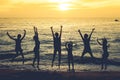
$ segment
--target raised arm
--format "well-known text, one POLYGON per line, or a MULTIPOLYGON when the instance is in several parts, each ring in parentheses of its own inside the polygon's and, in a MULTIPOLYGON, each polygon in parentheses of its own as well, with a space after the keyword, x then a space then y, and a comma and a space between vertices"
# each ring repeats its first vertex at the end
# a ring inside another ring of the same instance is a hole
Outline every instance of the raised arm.
POLYGON ((70 43, 71 44, 73 45, 73 42, 71 40, 70 43))
POLYGON ((34 25, 34 34, 36 34, 36 29, 34 25))
POLYGON ((93 28, 89 36, 89 40, 91 38, 93 31, 94 33, 95 28, 93 28))
POLYGON ((98 44, 102 45, 103 44, 99 42, 98 37, 97 40, 98 44))
POLYGON ((110 44, 108 44, 107 46, 109 49, 110 45, 110 44))
POLYGON ((26 30, 24 30, 24 34, 22 38, 20 39, 23 40, 26 35, 26 30))
POLYGON ((83 40, 84 40, 83 36, 80 30, 78 30, 79 33, 82 39, 83 40))
POLYGON ((34 26, 34 34, 37 35, 38 35, 38 32, 37 27, 34 26))
POLYGON ((60 33, 60 38, 62 34, 62 30, 63 26, 61 26, 60 33))
POLYGON ((10 39, 14 40, 16 39, 11 36, 10 35, 7 31, 7 35, 8 35, 10 39))
POLYGON ((49 27, 51 28, 51 31, 54 38, 54 36, 53 27, 49 27))
MULTIPOLYGON (((110 46, 110 44, 107 44, 108 49, 110 46)), ((104 39, 108 40, 106 38, 104 39)), ((109 41, 107 41, 107 42, 108 42, 109 41)))

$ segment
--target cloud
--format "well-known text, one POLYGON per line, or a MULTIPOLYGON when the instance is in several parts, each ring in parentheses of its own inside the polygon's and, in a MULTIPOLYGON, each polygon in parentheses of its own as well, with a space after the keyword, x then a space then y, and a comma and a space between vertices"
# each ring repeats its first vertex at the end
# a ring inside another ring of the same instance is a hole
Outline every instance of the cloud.
POLYGON ((77 1, 72 4, 74 4, 73 8, 76 9, 84 9, 82 8, 87 9, 93 9, 106 7, 109 6, 107 7, 116 6, 120 6, 119 2, 120 4, 120 0, 75 0, 77 1))
POLYGON ((0 16, 4 15, 5 16, 34 16, 47 17, 54 16, 52 17, 57 16, 69 16, 67 17, 72 16, 82 16, 86 14, 86 15, 86 16, 90 16, 90 13, 92 17, 92 15, 96 15, 98 16, 102 14, 102 16, 106 15, 110 15, 110 16, 117 14, 115 15, 119 15, 120 11, 119 13, 118 11, 120 7, 119 2, 120 4, 120 0, 71 0, 71 2, 64 2, 67 4, 71 4, 71 5, 70 9, 71 8, 70 12, 68 9, 68 13, 70 13, 66 15, 67 11, 66 13, 64 12, 59 11, 58 6, 61 3, 55 2, 50 2, 50 0, 0 0, 0 16), (85 13, 89 13, 87 14, 85 13), (104 13, 101 13, 102 12, 104 13), (79 15, 80 14, 82 15, 79 15))
POLYGON ((10 3, 10 0, 0 0, 0 5, 4 5, 10 3))
POLYGON ((98 2, 105 1, 109 1, 107 0, 81 0, 84 2, 98 2))
POLYGON ((8 12, 6 12, 3 14, 7 16, 22 17, 46 17, 57 16, 57 14, 60 15, 58 11, 56 9, 56 4, 51 4, 43 3, 45 4, 41 3, 35 4, 36 3, 32 4, 34 3, 30 4, 19 3, 19 4, 14 5, 14 7, 13 8, 9 8, 8 12))
POLYGON ((19 3, 47 3, 49 1, 47 0, 11 0, 12 2, 19 3))

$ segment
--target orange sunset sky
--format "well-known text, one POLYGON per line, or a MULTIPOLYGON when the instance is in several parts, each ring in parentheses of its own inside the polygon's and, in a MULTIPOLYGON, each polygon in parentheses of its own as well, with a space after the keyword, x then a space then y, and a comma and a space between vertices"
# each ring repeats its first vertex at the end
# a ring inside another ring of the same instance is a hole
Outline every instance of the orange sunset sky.
POLYGON ((0 17, 120 17, 120 0, 0 0, 0 17))

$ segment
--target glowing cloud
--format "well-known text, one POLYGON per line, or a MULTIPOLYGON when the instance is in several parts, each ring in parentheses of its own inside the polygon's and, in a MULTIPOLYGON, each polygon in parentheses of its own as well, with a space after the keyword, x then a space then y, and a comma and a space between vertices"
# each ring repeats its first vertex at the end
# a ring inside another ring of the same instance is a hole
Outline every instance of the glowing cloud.
POLYGON ((56 2, 60 3, 67 2, 71 2, 73 0, 49 0, 49 2, 56 2))
POLYGON ((59 7, 60 10, 69 10, 69 6, 71 5, 68 4, 60 4, 59 7))

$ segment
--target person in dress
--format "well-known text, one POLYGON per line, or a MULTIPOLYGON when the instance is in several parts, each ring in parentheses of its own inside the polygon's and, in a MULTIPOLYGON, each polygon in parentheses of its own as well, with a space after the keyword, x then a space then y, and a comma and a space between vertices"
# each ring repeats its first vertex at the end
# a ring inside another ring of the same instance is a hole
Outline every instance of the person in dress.
POLYGON ((104 70, 102 69, 106 70, 107 68, 107 62, 109 55, 108 49, 110 45, 109 46, 108 42, 106 38, 103 38, 101 43, 97 38, 97 40, 98 44, 102 46, 103 54, 102 55, 102 59, 101 70, 104 70))

